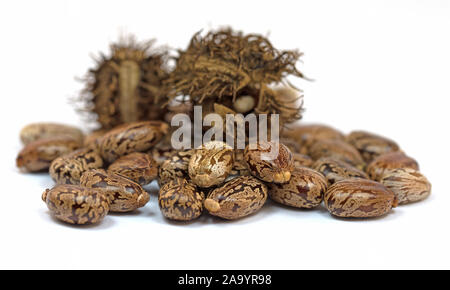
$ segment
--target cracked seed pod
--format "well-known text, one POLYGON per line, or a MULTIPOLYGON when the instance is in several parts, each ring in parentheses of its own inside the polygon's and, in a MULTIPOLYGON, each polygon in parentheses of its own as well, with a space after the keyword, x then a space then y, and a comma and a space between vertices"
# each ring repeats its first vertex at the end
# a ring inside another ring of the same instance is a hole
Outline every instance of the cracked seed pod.
POLYGON ((296 69, 295 65, 302 54, 297 51, 281 51, 274 48, 267 38, 256 34, 245 34, 227 29, 212 31, 203 36, 199 32, 193 36, 187 49, 179 51, 179 55, 176 59, 176 67, 167 79, 163 81, 168 93, 166 104, 178 96, 189 96, 194 105, 208 103, 219 103, 231 108, 237 100, 239 105, 236 109, 244 113, 270 114, 275 113, 280 114, 280 123, 291 122, 301 118, 301 107, 295 104, 299 96, 292 99, 288 96, 289 102, 285 97, 286 95, 278 94, 268 86, 283 82, 288 75, 292 75, 303 78, 303 74, 296 69), (246 96, 245 101, 240 98, 246 96), (249 98, 254 97, 254 102, 249 98))
POLYGON ((151 48, 154 41, 144 42, 138 42, 131 36, 110 45, 111 57, 100 53, 100 58, 96 60, 97 66, 89 71, 85 79, 86 87, 82 92, 80 100, 83 105, 81 112, 88 112, 89 119, 94 119, 105 129, 109 129, 124 123, 145 120, 162 120, 165 110, 156 101, 157 96, 161 93, 161 84, 168 74, 166 66, 167 52, 151 48))

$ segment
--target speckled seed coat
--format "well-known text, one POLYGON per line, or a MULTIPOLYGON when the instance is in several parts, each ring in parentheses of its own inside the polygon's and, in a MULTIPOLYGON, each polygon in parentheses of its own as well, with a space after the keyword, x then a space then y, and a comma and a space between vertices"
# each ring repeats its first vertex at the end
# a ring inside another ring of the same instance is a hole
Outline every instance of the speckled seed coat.
POLYGON ((307 155, 298 153, 293 153, 294 165, 296 167, 311 167, 313 163, 313 162, 312 158, 307 155))
POLYGON ((326 207, 331 214, 340 217, 346 217, 365 218, 381 216, 387 214, 392 208, 397 206, 397 200, 393 192, 381 184, 375 181, 357 178, 352 178, 336 182, 330 186, 325 194, 324 201, 326 207))
POLYGON ((122 125, 110 131, 103 136, 100 141, 99 150, 104 160, 110 163, 114 161, 121 156, 134 152, 139 152, 148 151, 153 146, 159 142, 168 131, 169 126, 165 123, 160 121, 146 121, 142 122, 138 122, 122 125))
POLYGON ((46 189, 42 196, 43 201, 46 203, 52 215, 58 219, 71 224, 92 224, 100 222, 105 217, 109 210, 109 203, 107 198, 104 193, 98 190, 82 187, 78 185, 57 185, 51 189, 46 189))
POLYGON ((149 200, 149 194, 138 184, 129 179, 114 173, 99 169, 95 169, 86 172, 81 176, 80 185, 90 188, 103 190, 110 202, 110 212, 128 212, 144 206, 149 200))
POLYGON ((338 181, 350 178, 360 178, 369 179, 366 173, 354 167, 347 163, 340 160, 333 158, 325 157, 321 158, 314 163, 312 167, 313 168, 323 174, 327 180, 328 184, 330 185, 338 181))
POLYGON ((60 137, 64 136, 71 137, 80 143, 83 142, 84 135, 81 130, 75 127, 67 125, 55 123, 33 123, 26 126, 21 130, 20 134, 20 138, 23 144, 26 145, 32 142, 43 139, 54 137, 60 137))
POLYGON ((80 148, 80 143, 72 138, 63 136, 64 137, 54 137, 38 140, 30 143, 23 148, 19 153, 16 159, 16 164, 21 170, 25 170, 30 172, 34 172, 48 169, 52 161, 58 157, 80 148))
POLYGON ((406 168, 398 168, 400 169, 387 170, 384 174, 379 183, 381 183, 393 192, 396 196, 400 204, 405 204, 413 202, 420 201, 428 197, 431 193, 431 185, 425 176, 418 171, 414 169, 406 168))
POLYGON ((267 199, 267 186, 253 176, 242 176, 235 178, 210 192, 210 193, 205 201, 204 205, 211 215, 217 216, 229 220, 241 218, 256 212, 260 210, 267 199))
POLYGON ((349 144, 344 141, 340 140, 321 140, 312 145, 309 152, 312 159, 317 160, 323 157, 330 157, 338 159, 348 163, 362 170, 365 168, 365 163, 360 154, 358 150, 349 144))
POLYGON ((211 141, 201 146, 199 149, 196 149, 190 160, 188 170, 189 175, 193 183, 200 187, 211 187, 223 183, 228 175, 231 171, 234 163, 234 153, 232 148, 223 142, 217 141, 211 141))
POLYGON ((261 141, 257 143, 254 149, 251 148, 251 144, 247 145, 244 153, 244 157, 248 168, 252 175, 262 180, 267 182, 284 183, 289 181, 291 173, 294 169, 294 160, 293 155, 287 147, 281 143, 261 141), (278 147, 278 154, 274 160, 263 160, 263 153, 275 152, 278 147))
POLYGON ((305 154, 309 155, 309 149, 311 145, 320 140, 336 139, 340 140, 344 140, 345 136, 339 131, 334 128, 325 125, 317 124, 310 124, 308 125, 299 125, 289 128, 284 129, 282 133, 282 137, 290 138, 291 139, 296 140, 299 145, 300 149, 297 153, 305 154))
POLYGON ((188 171, 189 162, 192 155, 194 151, 192 150, 188 150, 184 151, 178 151, 173 154, 169 159, 165 161, 159 166, 158 175, 158 184, 161 186, 170 181, 179 177, 182 178, 189 178, 188 171))
POLYGON ((165 184, 160 188, 158 201, 161 211, 166 218, 181 221, 186 221, 196 219, 201 215, 203 208, 204 195, 202 192, 198 191, 195 185, 183 178, 177 178, 172 180, 171 180, 165 184))
POLYGON ((158 166, 156 162, 150 155, 145 153, 135 152, 121 157, 112 163, 108 168, 109 171, 119 174, 128 178, 132 180, 141 185, 145 185, 149 183, 155 179, 158 175, 158 166))
POLYGON ((59 184, 79 184, 81 176, 86 170, 101 168, 103 165, 103 161, 97 150, 92 147, 90 148, 83 148, 64 155, 57 158, 51 163, 49 171, 50 175, 55 182, 59 184))
POLYGON ((327 182, 323 175, 316 171, 305 167, 297 168, 293 171, 289 182, 282 184, 278 184, 274 183, 268 184, 269 188, 269 197, 276 202, 289 206, 300 208, 313 208, 319 205, 322 201, 327 188, 327 182))
POLYGON ((385 171, 387 170, 401 168, 409 168, 419 170, 419 166, 417 161, 400 151, 395 151, 397 152, 392 152, 381 155, 376 158, 367 166, 366 171, 370 178, 374 180, 379 181, 383 176, 385 171))
POLYGON ((360 153, 366 163, 370 163, 374 158, 380 155, 390 152, 398 151, 399 147, 397 143, 392 140, 385 137, 381 136, 371 133, 363 131, 353 131, 346 137, 346 141, 350 144, 354 146, 360 153))

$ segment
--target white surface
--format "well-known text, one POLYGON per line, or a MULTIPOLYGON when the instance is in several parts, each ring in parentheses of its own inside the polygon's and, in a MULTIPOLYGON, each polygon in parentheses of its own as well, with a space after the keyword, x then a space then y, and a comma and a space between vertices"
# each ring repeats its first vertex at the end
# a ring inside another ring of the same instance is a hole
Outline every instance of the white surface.
POLYGON ((228 1, 58 1, 0 1, 0 68, 2 140, 1 151, 0 268, 89 268, 212 269, 411 268, 450 268, 449 207, 448 173, 450 73, 450 10, 449 1, 228 1), (256 215, 234 222, 225 222, 206 216, 188 225, 175 224, 163 219, 153 194, 149 204, 135 214, 109 215, 100 226, 88 227, 67 226, 52 219, 40 197, 42 191, 53 183, 46 175, 19 174, 15 166, 15 157, 21 146, 18 140, 18 132, 25 124, 36 121, 57 121, 75 124, 82 124, 66 99, 76 95, 82 85, 74 80, 74 76, 82 76, 93 63, 88 54, 106 50, 109 41, 117 39, 121 31, 136 33, 140 39, 158 37, 158 43, 184 48, 194 31, 228 24, 247 32, 270 33, 270 38, 276 47, 288 49, 299 47, 305 54, 300 69, 316 82, 295 81, 305 92, 305 121, 329 123, 347 132, 353 129, 366 129, 396 139, 407 153, 419 161, 422 171, 433 184, 432 196, 424 202, 397 208, 385 218, 363 221, 344 221, 333 218, 323 209, 308 211, 290 209, 269 203, 256 215))

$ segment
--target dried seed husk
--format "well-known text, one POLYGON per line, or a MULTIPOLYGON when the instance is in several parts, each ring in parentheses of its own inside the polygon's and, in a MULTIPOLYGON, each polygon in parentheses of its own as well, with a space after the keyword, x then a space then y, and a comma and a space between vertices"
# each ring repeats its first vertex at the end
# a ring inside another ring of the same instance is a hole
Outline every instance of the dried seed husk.
POLYGON ((111 55, 107 56, 102 53, 96 61, 96 67, 90 70, 85 78, 86 87, 82 92, 79 101, 82 105, 81 112, 86 113, 89 120, 96 120, 102 128, 111 129, 123 123, 145 120, 162 120, 166 111, 157 101, 157 97, 163 94, 162 81, 167 78, 168 74, 167 62, 168 54, 166 50, 161 48, 157 49, 153 48, 154 41, 138 42, 131 36, 120 40, 118 43, 114 43, 110 45, 111 55))
POLYGON ((42 195, 42 199, 47 205, 52 215, 56 218, 67 223, 80 225, 87 224, 91 224, 100 223, 107 214, 109 210, 109 203, 108 199, 101 190, 88 188, 77 185, 63 184, 65 185, 57 185, 51 189, 46 189, 42 195))
POLYGON ((276 202, 289 206, 300 208, 308 208, 306 209, 317 207, 322 201, 327 188, 327 182, 322 174, 310 168, 303 167, 301 168, 296 168, 291 174, 291 179, 286 183, 281 184, 273 183, 268 184, 269 188, 269 197, 276 202))
POLYGON ((339 181, 330 186, 326 192, 324 199, 325 205, 331 214, 340 217, 366 218, 382 216, 386 214, 394 207, 396 207, 398 202, 393 192, 381 184, 371 180, 356 178, 352 178, 339 181))
POLYGON ((254 149, 252 149, 250 144, 245 148, 244 156, 247 166, 252 175, 266 182, 284 183, 290 181, 291 173, 294 169, 294 159, 292 154, 288 147, 281 143, 275 142, 259 141, 254 149), (274 160, 262 160, 262 154, 271 154, 268 152, 275 152, 278 148, 278 153, 274 160))
POLYGON ((19 153, 16 159, 16 166, 22 170, 30 172, 36 172, 46 170, 50 167, 51 162, 60 156, 71 152, 81 147, 80 142, 68 136, 62 136, 58 137, 51 137, 34 141, 25 146, 19 153))
POLYGON ((400 204, 405 204, 420 201, 426 199, 431 193, 431 184, 424 175, 417 170, 409 168, 399 168, 397 169, 390 169, 385 171, 382 178, 381 178, 380 182, 389 189, 395 194, 400 204))
POLYGON ((363 178, 367 179, 369 178, 366 173, 351 165, 345 162, 335 158, 325 157, 317 160, 311 167, 323 174, 327 180, 329 185, 330 185, 338 181, 350 178, 363 178))
POLYGON ((375 158, 383 154, 399 150, 398 144, 394 141, 385 137, 368 132, 364 131, 354 131, 346 136, 346 141, 357 149, 366 162, 369 163, 375 158))
POLYGON ((86 148, 82 148, 61 156, 57 158, 51 163, 49 171, 50 175, 54 181, 58 184, 79 184, 81 176, 85 171, 92 169, 97 169, 103 167, 103 161, 101 157, 96 149, 91 147, 86 148))
POLYGON ((204 194, 196 188, 194 184, 183 178, 176 178, 167 182, 160 188, 158 200, 160 209, 165 217, 172 220, 183 221, 189 221, 197 218, 202 214, 203 208, 204 194))
POLYGON ((138 184, 127 178, 118 174, 100 169, 95 169, 84 172, 80 180, 80 185, 89 188, 100 190, 106 195, 110 203, 110 212, 129 212, 144 206, 149 201, 150 197, 148 193, 138 184))
POLYGON ((222 186, 211 191, 204 203, 205 207, 211 215, 217 216, 221 218, 230 220, 237 219, 250 215, 260 210, 266 201, 267 197, 267 186, 257 179, 251 176, 241 176, 229 181, 222 186))
POLYGON ((381 155, 376 158, 367 166, 366 171, 370 178, 378 182, 383 176, 385 171, 387 170, 401 168, 410 168, 415 170, 419 170, 419 165, 416 160, 408 156, 402 151, 395 151, 397 152, 392 152, 381 155))
POLYGON ((26 145, 30 143, 38 140, 50 138, 55 137, 60 137, 64 136, 71 137, 76 140, 80 143, 83 142, 84 136, 83 132, 79 129, 73 126, 63 124, 47 122, 47 123, 42 122, 38 123, 33 123, 26 126, 20 131, 20 138, 23 144, 26 145))

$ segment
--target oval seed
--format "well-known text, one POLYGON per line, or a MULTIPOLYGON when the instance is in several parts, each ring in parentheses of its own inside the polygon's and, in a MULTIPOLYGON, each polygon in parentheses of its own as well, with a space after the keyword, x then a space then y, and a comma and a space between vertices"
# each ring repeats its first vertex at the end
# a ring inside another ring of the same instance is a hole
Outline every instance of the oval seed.
POLYGON ((350 178, 360 178, 369 179, 366 173, 354 167, 347 163, 340 160, 333 158, 325 157, 321 158, 314 163, 312 167, 313 168, 323 174, 327 180, 329 185, 330 185, 338 181, 350 178))
POLYGON ((65 185, 57 185, 51 189, 46 189, 42 196, 43 201, 46 203, 52 215, 58 219, 71 224, 77 224, 77 225, 98 223, 105 217, 109 210, 109 201, 102 191, 88 188, 77 185, 63 184, 65 185))
POLYGON ((210 192, 204 203, 204 205, 211 215, 217 216, 226 219, 238 219, 259 211, 267 200, 267 186, 253 176, 242 176, 234 179, 217 188, 210 192))
POLYGON ((347 142, 352 145, 359 151, 365 162, 369 163, 378 156, 389 152, 398 151, 399 147, 396 142, 388 138, 371 133, 363 131, 352 131, 346 138, 347 142))
POLYGON ((138 184, 129 179, 114 173, 99 169, 95 169, 84 172, 80 180, 80 185, 90 188, 102 190, 108 198, 110 202, 110 212, 129 212, 144 206, 148 202, 150 197, 148 193, 138 184))
POLYGON ((132 180, 141 185, 145 185, 151 182, 157 177, 158 173, 158 166, 155 161, 150 155, 145 153, 136 152, 126 155, 122 156, 112 163, 108 168, 109 172, 113 172, 126 177, 132 180))
POLYGON ((20 138, 23 144, 26 145, 30 143, 38 140, 45 139, 53 137, 60 137, 62 136, 71 137, 80 143, 83 142, 84 135, 82 131, 75 127, 69 125, 54 123, 45 123, 33 123, 26 126, 20 131, 20 138))
POLYGON ((389 212, 392 208, 397 206, 397 200, 393 192, 381 184, 375 181, 357 178, 352 178, 336 182, 330 186, 326 192, 324 199, 326 207, 331 214, 340 217, 349 217, 364 218, 382 216, 389 212))
POLYGON ((338 159, 343 161, 362 170, 364 169, 365 163, 360 154, 358 150, 351 145, 341 140, 322 140, 315 142, 311 147, 309 151, 312 159, 317 160, 323 157, 329 157, 338 159))
POLYGON ((383 176, 385 171, 388 170, 400 168, 409 168, 419 170, 419 166, 416 160, 408 156, 404 153, 400 151, 395 151, 397 152, 392 152, 381 155, 376 158, 367 166, 366 171, 370 178, 374 180, 379 181, 383 176))
POLYGON ((281 184, 273 183, 269 184, 269 197, 276 202, 286 205, 299 208, 313 208, 319 205, 322 201, 327 188, 327 182, 323 175, 316 171, 305 167, 300 168, 296 168, 292 173, 291 179, 287 183, 281 184))
POLYGON ((86 170, 101 168, 103 165, 103 161, 101 157, 98 153, 96 149, 90 148, 83 148, 64 155, 57 158, 51 163, 49 171, 50 175, 55 182, 59 184, 79 184, 81 176, 86 170))

